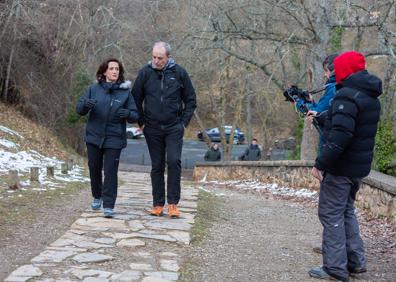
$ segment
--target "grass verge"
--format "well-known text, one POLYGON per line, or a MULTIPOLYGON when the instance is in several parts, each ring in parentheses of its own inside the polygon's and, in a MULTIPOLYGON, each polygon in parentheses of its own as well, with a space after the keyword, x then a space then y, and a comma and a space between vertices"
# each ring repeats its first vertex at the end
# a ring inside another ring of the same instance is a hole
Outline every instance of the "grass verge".
POLYGON ((196 266, 194 258, 194 248, 199 246, 204 240, 208 232, 208 230, 212 225, 216 219, 215 216, 217 210, 221 207, 221 203, 217 197, 213 194, 204 190, 200 190, 198 195, 197 212, 191 234, 192 237, 191 244, 187 253, 188 253, 184 258, 183 264, 180 269, 180 277, 179 281, 193 281, 193 271, 196 266))
POLYGON ((16 226, 22 223, 26 224, 35 220, 43 212, 49 212, 58 205, 65 202, 69 198, 71 199, 81 191, 90 187, 85 182, 74 182, 72 183, 65 183, 63 188, 57 188, 53 190, 40 191, 24 190, 16 190, 13 197, 7 197, 0 199, 0 231, 3 235, 13 229, 10 226, 16 226))

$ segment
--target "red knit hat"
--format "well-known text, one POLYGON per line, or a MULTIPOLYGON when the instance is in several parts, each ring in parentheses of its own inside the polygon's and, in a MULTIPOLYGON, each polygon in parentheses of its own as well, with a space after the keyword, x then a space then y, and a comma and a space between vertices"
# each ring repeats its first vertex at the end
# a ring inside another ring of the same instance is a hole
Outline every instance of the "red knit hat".
POLYGON ((361 71, 365 69, 366 64, 364 56, 362 53, 354 51, 347 51, 338 56, 334 59, 334 70, 336 79, 336 83, 339 83, 345 79, 352 74, 361 71))

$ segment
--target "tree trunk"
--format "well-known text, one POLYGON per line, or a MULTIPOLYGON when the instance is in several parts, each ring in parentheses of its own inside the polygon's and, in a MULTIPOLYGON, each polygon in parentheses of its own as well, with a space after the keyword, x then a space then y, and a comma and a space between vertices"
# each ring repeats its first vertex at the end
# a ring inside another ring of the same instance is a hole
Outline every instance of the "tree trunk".
MULTIPOLYGON (((311 21, 315 28, 317 38, 315 43, 314 41, 307 55, 308 79, 309 79, 308 84, 309 89, 318 89, 323 86, 324 82, 323 69, 322 62, 325 57, 331 30, 329 26, 326 22, 327 17, 326 13, 330 12, 330 4, 326 1, 314 1, 310 4, 313 6, 307 8, 317 12, 312 15, 311 21)), ((304 122, 304 128, 301 146, 300 158, 303 160, 313 160, 316 158, 319 139, 319 136, 315 128, 306 120, 304 122)))
POLYGON ((14 22, 13 39, 13 43, 11 49, 9 58, 8 63, 5 81, 3 91, 3 98, 4 102, 8 102, 8 93, 9 83, 11 71, 12 63, 13 63, 14 53, 15 52, 17 39, 16 40, 17 32, 17 24, 19 17, 20 5, 18 0, 15 5, 15 17, 14 22))
POLYGON ((246 101, 246 129, 247 127, 246 136, 246 141, 247 141, 249 145, 252 139, 253 132, 252 131, 252 118, 251 99, 252 97, 250 79, 251 79, 251 75, 249 72, 246 77, 246 86, 247 90, 246 101))

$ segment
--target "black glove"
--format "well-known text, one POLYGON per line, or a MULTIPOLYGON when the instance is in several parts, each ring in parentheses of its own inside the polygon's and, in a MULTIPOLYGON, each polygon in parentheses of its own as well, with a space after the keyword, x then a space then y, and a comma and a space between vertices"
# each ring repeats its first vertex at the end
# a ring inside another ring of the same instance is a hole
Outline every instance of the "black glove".
POLYGON ((130 111, 131 110, 125 109, 121 109, 118 112, 117 111, 118 115, 121 119, 125 119, 129 117, 130 111))
POLYGON ((91 109, 95 106, 96 102, 96 100, 94 99, 88 99, 84 101, 86 102, 85 103, 84 106, 89 109, 91 109))

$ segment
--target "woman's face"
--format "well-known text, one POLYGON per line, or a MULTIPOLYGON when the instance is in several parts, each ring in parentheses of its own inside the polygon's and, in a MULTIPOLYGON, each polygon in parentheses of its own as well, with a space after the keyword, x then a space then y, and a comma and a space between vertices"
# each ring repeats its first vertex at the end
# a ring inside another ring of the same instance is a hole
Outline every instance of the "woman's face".
POLYGON ((108 67, 104 75, 106 78, 106 82, 115 82, 118 80, 119 74, 119 64, 116 62, 109 62, 108 65, 108 67))

